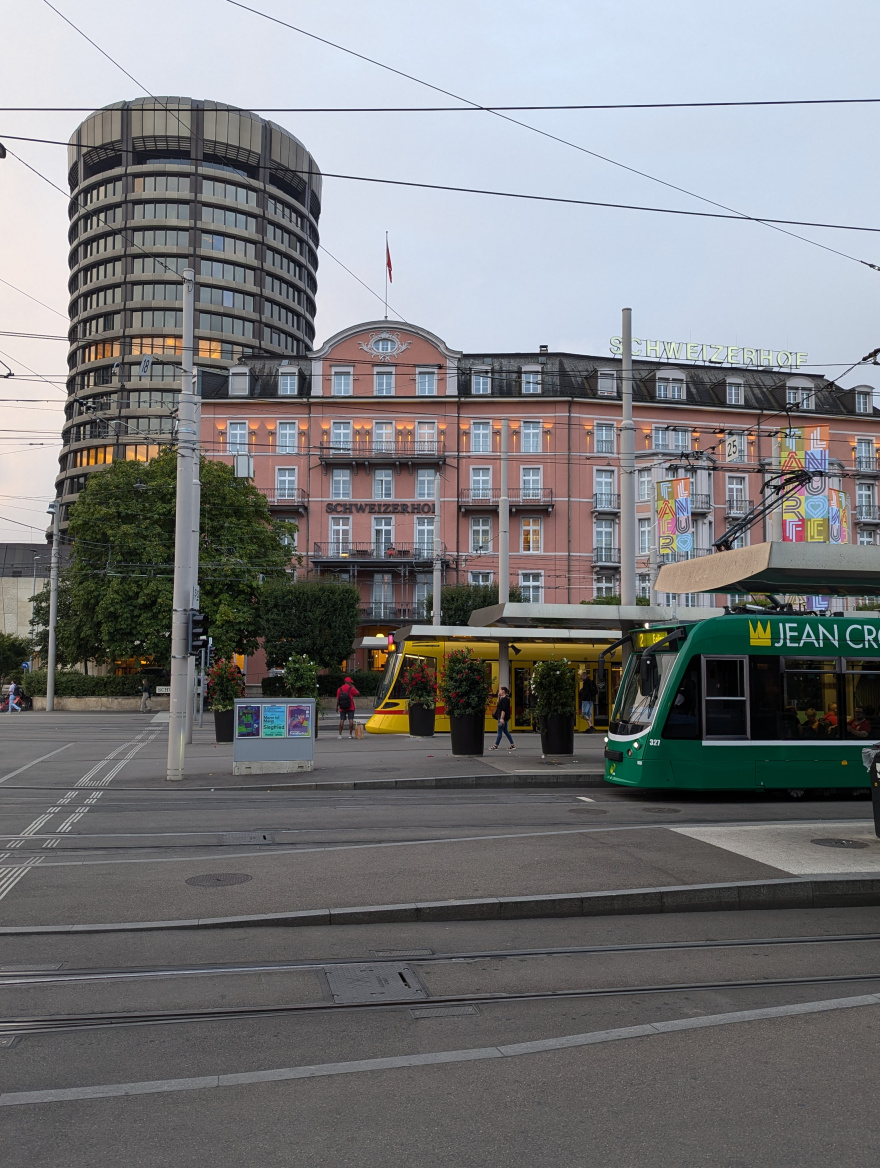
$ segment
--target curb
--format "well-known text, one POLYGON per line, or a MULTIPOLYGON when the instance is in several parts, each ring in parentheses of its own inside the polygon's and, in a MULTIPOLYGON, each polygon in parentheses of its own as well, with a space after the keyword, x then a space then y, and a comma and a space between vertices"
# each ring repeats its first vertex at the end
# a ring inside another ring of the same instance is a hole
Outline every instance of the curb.
POLYGON ((296 912, 180 920, 69 925, 13 926, 0 928, 0 936, 128 932, 189 929, 258 927, 293 927, 388 923, 435 922, 714 911, 880 906, 880 875, 859 877, 800 877, 788 879, 635 889, 575 894, 491 898, 306 910, 296 912))
POLYGON ((263 790, 373 790, 509 788, 542 786, 549 787, 604 787, 604 772, 583 772, 555 774, 551 771, 512 775, 502 774, 433 777, 400 779, 358 780, 299 783, 252 784, 247 786, 223 787, 222 790, 249 790, 256 786, 263 790))

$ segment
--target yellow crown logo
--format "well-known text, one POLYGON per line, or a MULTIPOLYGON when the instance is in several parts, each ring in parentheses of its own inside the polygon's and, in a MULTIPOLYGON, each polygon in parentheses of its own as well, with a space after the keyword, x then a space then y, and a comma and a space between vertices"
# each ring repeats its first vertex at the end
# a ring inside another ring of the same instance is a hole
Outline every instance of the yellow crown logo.
POLYGON ((754 625, 750 619, 749 623, 750 639, 750 645, 755 646, 765 646, 769 647, 771 644, 771 633, 769 619, 765 626, 759 621, 754 625))

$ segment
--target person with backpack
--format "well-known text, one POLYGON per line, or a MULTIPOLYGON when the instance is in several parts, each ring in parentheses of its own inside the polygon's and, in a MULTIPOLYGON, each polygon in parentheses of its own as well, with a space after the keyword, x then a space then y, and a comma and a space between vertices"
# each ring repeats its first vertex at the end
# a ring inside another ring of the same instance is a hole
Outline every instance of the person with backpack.
POLYGON ((343 737, 343 730, 347 718, 349 723, 349 738, 354 738, 354 727, 355 699, 359 694, 350 677, 346 676, 343 685, 337 690, 336 701, 336 708, 340 716, 338 735, 339 740, 343 737))
POLYGON ((8 692, 8 712, 22 712, 22 708, 20 700, 21 689, 14 680, 12 680, 8 692))
POLYGON ((498 750, 503 734, 508 739, 510 751, 515 749, 514 741, 510 732, 509 725, 511 714, 511 705, 509 688, 501 686, 499 690, 497 704, 493 716, 497 722, 497 730, 496 741, 489 749, 498 750))

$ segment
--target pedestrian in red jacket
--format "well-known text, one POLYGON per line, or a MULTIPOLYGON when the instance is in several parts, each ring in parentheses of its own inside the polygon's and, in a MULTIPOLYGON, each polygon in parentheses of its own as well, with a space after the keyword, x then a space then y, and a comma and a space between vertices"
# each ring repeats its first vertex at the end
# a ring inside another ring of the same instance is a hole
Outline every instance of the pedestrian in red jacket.
POLYGON ((337 690, 336 701, 336 708, 340 715, 338 738, 342 739, 344 726, 347 718, 349 725, 349 738, 353 738, 355 705, 355 699, 359 692, 355 687, 350 677, 345 677, 343 685, 337 690))

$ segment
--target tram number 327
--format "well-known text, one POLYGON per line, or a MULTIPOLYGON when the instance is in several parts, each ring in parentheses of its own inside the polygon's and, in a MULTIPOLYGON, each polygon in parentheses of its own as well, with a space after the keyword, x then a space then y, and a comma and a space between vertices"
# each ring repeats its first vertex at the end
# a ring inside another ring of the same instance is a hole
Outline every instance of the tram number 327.
POLYGON ((660 746, 662 741, 658 738, 652 738, 648 740, 650 746, 660 746))

